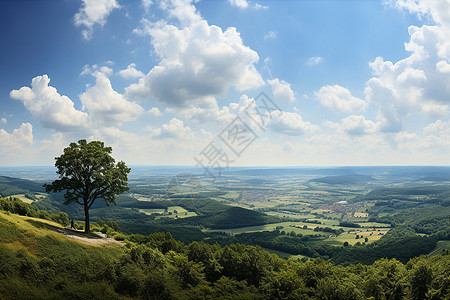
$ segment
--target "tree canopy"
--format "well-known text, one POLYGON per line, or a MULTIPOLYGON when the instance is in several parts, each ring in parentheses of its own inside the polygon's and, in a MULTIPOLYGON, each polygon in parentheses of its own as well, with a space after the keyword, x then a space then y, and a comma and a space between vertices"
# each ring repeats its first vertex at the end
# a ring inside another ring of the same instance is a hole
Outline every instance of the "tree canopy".
POLYGON ((105 147, 103 142, 99 141, 92 141, 88 143, 83 139, 76 143, 72 143, 64 149, 64 153, 60 156, 55 158, 55 165, 60 179, 54 181, 50 184, 44 185, 47 192, 60 192, 65 190, 65 204, 69 204, 75 202, 83 206, 85 214, 85 232, 90 232, 89 215, 89 210, 95 201, 100 198, 104 200, 107 206, 111 203, 115 203, 115 196, 128 190, 128 174, 131 169, 127 167, 123 161, 116 163, 114 158, 110 155, 112 151, 112 147, 105 147))

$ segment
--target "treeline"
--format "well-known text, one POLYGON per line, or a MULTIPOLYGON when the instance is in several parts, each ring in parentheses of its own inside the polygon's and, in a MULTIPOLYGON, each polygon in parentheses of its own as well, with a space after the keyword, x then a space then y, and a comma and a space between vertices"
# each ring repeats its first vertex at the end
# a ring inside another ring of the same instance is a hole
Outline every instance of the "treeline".
POLYGON ((406 228, 395 228, 390 231, 379 240, 367 245, 360 242, 353 246, 347 245, 343 247, 332 246, 320 243, 321 235, 311 236, 306 236, 287 233, 278 230, 237 234, 232 236, 226 235, 207 238, 207 243, 218 243, 222 245, 227 245, 236 243, 240 243, 252 245, 258 245, 270 249, 284 252, 295 255, 302 255, 314 258, 320 258, 342 264, 356 263, 371 264, 375 261, 381 258, 394 258, 405 263, 410 259, 417 256, 430 253, 436 247, 437 239, 434 237, 423 237, 406 228))
POLYGON ((450 255, 423 256, 415 258, 404 264, 397 260, 380 259, 371 265, 360 265, 338 266, 320 259, 301 261, 287 261, 265 251, 260 247, 238 244, 223 246, 201 242, 194 242, 187 245, 174 239, 167 233, 158 233, 150 235, 125 235, 126 248, 87 247, 75 242, 50 236, 35 236, 0 217, 0 298, 11 299, 128 299, 133 298, 154 299, 344 299, 445 299, 450 293, 448 278, 450 271, 450 255), (17 241, 23 245, 19 250, 5 245, 17 241))
POLYGON ((417 233, 431 235, 441 240, 450 240, 450 208, 442 203, 440 205, 424 208, 416 208, 401 212, 390 216, 376 217, 372 217, 369 221, 389 223, 394 227, 403 226, 415 231, 417 233))
POLYGON ((44 188, 43 188, 42 184, 33 181, 22 179, 5 176, 0 176, 0 197, 5 197, 13 195, 21 194, 25 194, 31 192, 44 192, 44 188))
POLYGON ((0 198, 0 209, 7 212, 24 216, 34 217, 53 221, 58 223, 64 226, 69 226, 69 219, 67 214, 63 212, 55 213, 50 213, 44 210, 37 210, 30 204, 26 203, 19 199, 12 197, 6 198, 0 198))

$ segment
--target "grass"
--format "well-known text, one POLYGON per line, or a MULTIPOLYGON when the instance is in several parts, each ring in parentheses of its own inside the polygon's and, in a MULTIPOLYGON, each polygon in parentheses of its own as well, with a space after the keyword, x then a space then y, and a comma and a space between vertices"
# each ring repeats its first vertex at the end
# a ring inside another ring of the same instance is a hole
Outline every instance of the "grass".
MULTIPOLYGON (((47 220, 0 212, 0 244, 6 245, 9 248, 15 250, 23 249, 34 256, 47 256, 50 252, 57 256, 58 251, 62 251, 61 248, 68 249, 78 249, 81 251, 87 251, 94 248, 105 249, 101 246, 89 245, 79 242, 56 231, 54 227, 61 227, 60 224, 47 220)), ((107 248, 112 249, 112 253, 122 253, 122 247, 112 246, 107 248)))
POLYGON ((139 209, 139 211, 148 215, 156 214, 160 214, 162 215, 156 217, 157 219, 162 218, 176 218, 176 217, 180 218, 184 218, 196 216, 198 215, 194 212, 189 211, 184 208, 180 206, 169 206, 167 211, 167 214, 163 214, 165 213, 165 209, 139 209), (177 211, 177 213, 174 212, 177 211))
POLYGON ((26 203, 30 203, 29 204, 35 201, 26 197, 25 198, 25 194, 17 194, 15 195, 11 195, 11 197, 20 199, 22 201, 26 203))
POLYGON ((305 258, 309 258, 309 257, 302 255, 295 255, 280 251, 266 248, 262 248, 266 251, 270 253, 275 254, 282 258, 287 259, 295 260, 305 258))
POLYGON ((433 251, 428 254, 428 256, 431 256, 441 254, 444 249, 450 250, 450 241, 448 240, 440 240, 442 241, 438 241, 436 247, 433 251))

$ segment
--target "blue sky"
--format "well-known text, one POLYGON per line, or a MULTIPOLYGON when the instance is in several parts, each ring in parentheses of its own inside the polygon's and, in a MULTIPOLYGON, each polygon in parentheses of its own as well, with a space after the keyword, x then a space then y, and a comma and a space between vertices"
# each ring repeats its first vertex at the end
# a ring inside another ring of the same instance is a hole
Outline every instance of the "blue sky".
POLYGON ((114 156, 130 164, 160 164, 193 165, 201 157, 207 166, 246 165, 448 165, 450 161, 450 124, 449 117, 450 85, 450 1, 399 0, 383 1, 336 1, 164 0, 160 1, 86 0, 44 1, 1 1, 0 94, 0 165, 50 165, 69 143, 80 139, 101 140, 114 148, 114 156), (222 133, 237 118, 251 130, 254 138, 238 155, 222 133), (264 92, 279 108, 275 111, 258 111, 265 124, 259 126, 251 116, 261 104, 260 92, 264 92), (206 160, 206 150, 215 150, 216 160, 206 160))

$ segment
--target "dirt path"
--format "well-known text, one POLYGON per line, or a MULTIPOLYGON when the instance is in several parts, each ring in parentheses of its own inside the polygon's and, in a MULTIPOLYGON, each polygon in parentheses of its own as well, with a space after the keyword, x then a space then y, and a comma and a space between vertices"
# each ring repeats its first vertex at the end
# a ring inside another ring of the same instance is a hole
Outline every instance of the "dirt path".
POLYGON ((87 234, 81 231, 73 230, 65 228, 58 227, 54 227, 54 230, 68 237, 88 244, 100 246, 116 245, 120 246, 124 246, 124 243, 118 241, 112 238, 108 238, 105 234, 98 232, 87 234))

